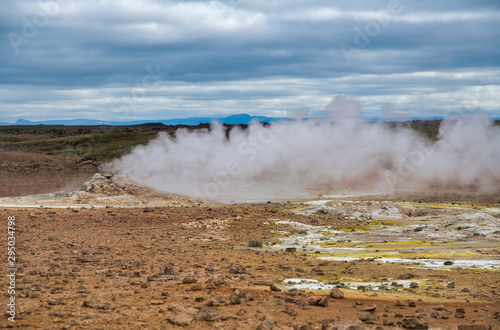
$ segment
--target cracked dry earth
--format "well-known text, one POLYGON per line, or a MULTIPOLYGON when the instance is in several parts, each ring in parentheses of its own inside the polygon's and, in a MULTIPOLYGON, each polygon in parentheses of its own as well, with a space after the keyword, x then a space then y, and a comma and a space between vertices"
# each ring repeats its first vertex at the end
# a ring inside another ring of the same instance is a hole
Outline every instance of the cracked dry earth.
MULTIPOLYGON (((81 195, 59 200, 59 204, 72 206, 67 208, 13 206, 0 208, 0 218, 16 217, 17 266, 16 289, 17 314, 15 323, 9 322, 4 314, 0 321, 2 327, 53 329, 162 329, 177 328, 200 329, 487 329, 500 329, 500 278, 498 268, 454 268, 447 270, 410 267, 408 263, 385 263, 373 258, 362 258, 351 260, 323 260, 326 252, 286 243, 286 238, 304 235, 304 228, 279 221, 299 223, 309 227, 320 226, 334 228, 352 239, 357 231, 367 231, 368 218, 364 220, 335 212, 300 212, 308 209, 304 204, 280 203, 217 205, 166 197, 162 206, 157 197, 150 203, 142 196, 135 196, 140 205, 113 205, 108 198, 106 207, 88 206, 92 199, 81 195), (308 280, 330 285, 325 291, 308 285, 308 280), (381 287, 363 285, 351 286, 355 283, 389 283, 381 287)), ((497 239, 491 238, 482 248, 469 243, 491 259, 499 259, 497 239)), ((7 279, 4 273, 0 282, 3 302, 7 301, 7 279)), ((385 250, 406 249, 412 258, 418 256, 407 246, 392 245, 385 250)), ((342 234, 336 233, 336 243, 343 243, 342 234)), ((0 244, 5 247, 8 239, 2 234, 0 244)), ((397 226, 402 224, 386 222, 386 226, 397 226)), ((467 238, 460 237, 455 240, 467 243, 467 238)), ((353 250, 355 257, 366 254, 353 250)), ((475 202, 476 207, 491 207, 475 202)), ((338 205, 329 204, 332 209, 339 209, 338 205)))

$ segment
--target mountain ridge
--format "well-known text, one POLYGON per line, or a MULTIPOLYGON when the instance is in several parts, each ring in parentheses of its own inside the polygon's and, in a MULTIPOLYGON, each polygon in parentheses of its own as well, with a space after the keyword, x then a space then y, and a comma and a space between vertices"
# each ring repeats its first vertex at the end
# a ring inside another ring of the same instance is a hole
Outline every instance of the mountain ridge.
POLYGON ((161 123, 165 125, 197 125, 217 121, 223 124, 248 124, 252 121, 269 122, 280 120, 288 120, 288 118, 284 118, 260 116, 253 116, 246 114, 235 114, 223 118, 213 117, 195 117, 175 119, 153 120, 119 121, 111 121, 87 119, 53 120, 35 121, 26 120, 21 118, 13 123, 0 122, 0 126, 24 126, 47 125, 83 126, 109 125, 110 126, 122 126, 137 125, 151 123, 161 123))

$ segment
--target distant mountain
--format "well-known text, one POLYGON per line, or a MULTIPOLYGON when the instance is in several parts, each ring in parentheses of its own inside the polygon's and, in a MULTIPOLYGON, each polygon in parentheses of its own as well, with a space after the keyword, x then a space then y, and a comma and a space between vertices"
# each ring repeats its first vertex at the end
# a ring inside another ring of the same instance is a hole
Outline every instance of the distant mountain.
POLYGON ((19 119, 14 123, 0 123, 0 126, 11 125, 21 125, 25 126, 34 125, 55 125, 78 126, 110 125, 111 126, 123 126, 136 125, 148 123, 161 123, 165 125, 198 125, 204 123, 209 123, 213 121, 217 121, 224 124, 249 124, 252 120, 263 122, 272 122, 278 120, 289 120, 286 118, 280 118, 260 116, 253 116, 246 114, 236 114, 224 118, 208 117, 196 117, 181 119, 155 120, 127 121, 128 122, 108 121, 84 119, 62 120, 31 121, 23 119, 19 119))

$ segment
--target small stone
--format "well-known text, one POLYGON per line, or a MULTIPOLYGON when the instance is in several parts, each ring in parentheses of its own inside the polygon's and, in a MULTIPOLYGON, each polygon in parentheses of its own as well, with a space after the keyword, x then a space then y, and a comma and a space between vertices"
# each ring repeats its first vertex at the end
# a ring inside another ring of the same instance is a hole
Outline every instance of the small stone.
POLYGON ((241 303, 241 299, 237 294, 233 292, 232 294, 231 292, 230 298, 230 302, 232 305, 236 305, 241 303))
POLYGON ((163 272, 164 275, 175 275, 174 266, 173 264, 169 265, 168 265, 164 267, 163 272))
POLYGON ((334 289, 333 287, 330 293, 330 296, 335 299, 340 299, 344 298, 344 292, 338 288, 334 287, 334 289))
POLYGON ((245 274, 247 273, 246 269, 242 266, 238 264, 233 264, 229 267, 228 272, 231 274, 245 274))
POLYGON ((273 283, 270 287, 271 291, 277 292, 281 292, 282 290, 275 285, 273 283))
POLYGON ((445 260, 444 265, 450 266, 448 265, 453 265, 453 262, 451 261, 446 261, 445 260))
POLYGON ((376 315, 370 314, 364 314, 359 316, 359 321, 360 319, 363 323, 370 324, 377 324, 378 322, 378 318, 376 315))
POLYGON ((419 287, 418 283, 414 282, 411 282, 410 284, 410 288, 414 289, 412 288, 418 288, 419 287))
POLYGON ((60 298, 61 299, 51 299, 47 301, 48 304, 53 306, 56 305, 66 305, 66 301, 65 300, 60 298))
POLYGON ((371 303, 370 304, 362 308, 361 307, 361 311, 375 311, 377 307, 375 304, 371 303))
POLYGON ((275 328, 275 323, 270 320, 264 320, 263 322, 258 325, 256 329, 259 330, 270 330, 275 328))
POLYGON ((197 284, 193 285, 190 289, 190 291, 201 291, 203 288, 204 287, 200 284, 197 284))
POLYGON ((455 283, 454 282, 450 282, 447 284, 447 288, 453 289, 454 287, 455 289, 455 283))
POLYGON ((399 300, 396 301, 396 306, 400 308, 403 308, 407 306, 402 302, 399 300))
POLYGON ((262 242, 258 240, 252 240, 254 239, 248 241, 249 248, 250 247, 262 247, 263 245, 263 243, 262 242))
POLYGON ((192 284, 197 282, 197 279, 193 276, 189 276, 185 277, 182 281, 183 284, 192 284))
POLYGON ((428 327, 427 323, 422 323, 424 324, 419 323, 418 320, 411 318, 409 319, 403 319, 402 323, 402 327, 405 329, 420 329, 424 330, 429 328, 428 327))
POLYGON ((114 310, 115 308, 113 307, 108 303, 102 301, 98 299, 90 299, 88 300, 84 300, 82 306, 99 310, 110 311, 114 310))
POLYGON ((296 252, 296 248, 294 247, 289 247, 285 249, 285 252, 287 252, 291 253, 296 252))
POLYGON ((298 314, 297 311, 294 310, 289 308, 288 306, 285 306, 285 309, 281 311, 287 314, 292 316, 296 316, 298 314))
POLYGON ((314 305, 318 306, 327 307, 328 305, 328 301, 326 296, 312 296, 308 298, 308 304, 310 305, 314 305))
POLYGON ((194 317, 190 315, 186 314, 176 314, 172 316, 169 316, 167 319, 168 323, 169 322, 173 324, 173 325, 182 326, 188 326, 194 319, 194 317))

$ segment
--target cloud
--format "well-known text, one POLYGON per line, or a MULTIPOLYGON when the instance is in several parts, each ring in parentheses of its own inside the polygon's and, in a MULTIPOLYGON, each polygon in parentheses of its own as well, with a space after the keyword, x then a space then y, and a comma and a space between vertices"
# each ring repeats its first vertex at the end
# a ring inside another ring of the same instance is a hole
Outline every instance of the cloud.
MULTIPOLYGON (((495 92, 500 81, 499 66, 500 50, 494 41, 500 39, 500 6, 497 1, 455 1, 452 6, 434 1, 411 2, 390 0, 384 1, 260 1, 157 1, 151 0, 105 1, 46 0, 41 2, 24 0, 0 3, 0 109, 0 120, 12 120, 27 109, 54 107, 78 101, 80 107, 99 111, 103 117, 114 116, 108 108, 141 87, 148 66, 161 66, 162 84, 136 97, 137 111, 128 115, 156 118, 159 110, 176 113, 185 109, 191 114, 224 111, 244 112, 287 111, 306 105, 316 112, 334 95, 342 94, 366 97, 365 110, 380 108, 380 104, 373 100, 376 96, 416 114, 423 114, 423 109, 416 108, 414 99, 430 97, 425 109, 438 108, 448 112, 470 102, 453 100, 456 96, 477 100, 470 92, 478 85, 495 92), (449 96, 447 104, 431 104, 439 93, 449 96), (26 91, 24 98, 14 98, 19 88, 26 91), (82 90, 93 90, 88 94, 77 94, 82 90), (184 93, 189 88, 201 93, 184 93), (390 10, 397 3, 400 10, 390 10), (347 55, 342 43, 349 46, 347 55), (173 96, 171 89, 181 92, 173 96)), ((490 96, 472 102, 499 117, 498 97, 490 96)), ((44 111, 43 116, 56 117, 60 112, 44 111)), ((42 114, 34 112, 28 119, 41 119, 42 114)))

